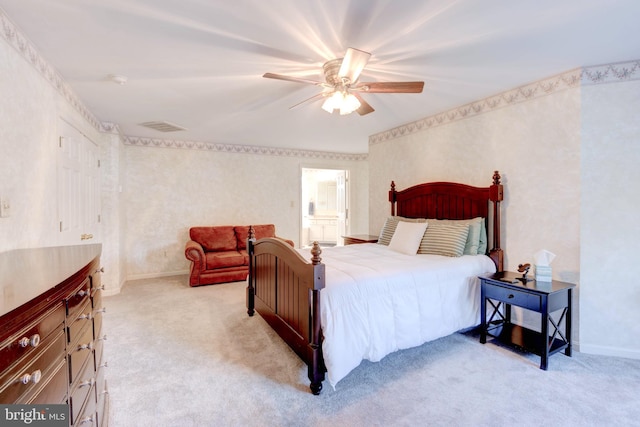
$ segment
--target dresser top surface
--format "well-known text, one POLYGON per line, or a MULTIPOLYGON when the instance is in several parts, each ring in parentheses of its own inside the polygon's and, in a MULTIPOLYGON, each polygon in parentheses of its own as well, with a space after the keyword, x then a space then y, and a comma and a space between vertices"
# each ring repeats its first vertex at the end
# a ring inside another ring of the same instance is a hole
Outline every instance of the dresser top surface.
POLYGON ((19 307, 61 283, 86 266, 101 254, 101 244, 53 247, 29 249, 21 249, 0 253, 0 317, 19 307))

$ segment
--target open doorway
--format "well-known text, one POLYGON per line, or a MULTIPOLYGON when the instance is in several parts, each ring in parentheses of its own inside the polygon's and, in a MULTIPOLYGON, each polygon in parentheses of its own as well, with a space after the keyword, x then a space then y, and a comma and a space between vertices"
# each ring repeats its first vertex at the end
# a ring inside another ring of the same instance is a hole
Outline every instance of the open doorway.
POLYGON ((343 236, 347 234, 348 230, 348 171, 335 169, 302 168, 301 218, 301 247, 311 246, 314 241, 318 241, 321 246, 343 246, 343 236))

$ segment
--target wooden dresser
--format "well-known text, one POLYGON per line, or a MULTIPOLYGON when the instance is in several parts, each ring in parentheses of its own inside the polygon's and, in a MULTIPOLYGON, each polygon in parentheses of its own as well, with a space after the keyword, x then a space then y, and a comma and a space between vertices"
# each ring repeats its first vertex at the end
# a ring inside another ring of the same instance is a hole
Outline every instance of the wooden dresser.
POLYGON ((0 254, 0 291, 2 295, 0 306, 0 403, 45 404, 69 404, 69 426, 107 426, 109 401, 104 373, 106 365, 102 346, 106 337, 102 329, 103 312, 100 258, 101 244, 17 250, 0 254))

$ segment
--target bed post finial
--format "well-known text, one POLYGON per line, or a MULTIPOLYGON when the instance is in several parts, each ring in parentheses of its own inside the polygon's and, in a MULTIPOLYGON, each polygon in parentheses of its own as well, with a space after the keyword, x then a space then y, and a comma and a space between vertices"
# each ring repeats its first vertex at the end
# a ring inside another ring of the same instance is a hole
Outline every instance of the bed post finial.
POLYGON ((313 241, 313 246, 311 250, 312 257, 311 260, 313 265, 317 265, 321 263, 322 258, 319 256, 321 255, 322 251, 317 241, 313 241))
POLYGON ((389 201, 391 204, 391 216, 395 216, 395 208, 396 194, 395 183, 392 179, 391 186, 389 193, 389 201))
POLYGON ((250 240, 254 240, 255 242, 255 233, 254 229, 252 225, 249 226, 248 235, 248 239, 250 240))
POLYGON ((500 177, 499 171, 495 170, 493 176, 493 185, 500 185, 501 175, 500 177))

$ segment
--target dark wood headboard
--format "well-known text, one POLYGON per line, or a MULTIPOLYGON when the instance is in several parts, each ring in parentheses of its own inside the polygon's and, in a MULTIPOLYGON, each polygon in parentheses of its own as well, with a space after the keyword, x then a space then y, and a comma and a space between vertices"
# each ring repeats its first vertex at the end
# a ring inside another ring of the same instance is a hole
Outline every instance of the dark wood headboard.
POLYGON ((503 271, 504 254, 500 246, 500 203, 503 199, 503 188, 499 171, 494 171, 492 183, 489 187, 476 187, 464 184, 447 182, 437 182, 420 184, 398 192, 393 181, 389 193, 389 200, 391 204, 391 214, 409 218, 446 219, 470 219, 478 217, 484 217, 489 231, 492 244, 489 255, 495 263, 498 271, 503 271), (492 212, 493 216, 490 224, 488 219, 492 212))

